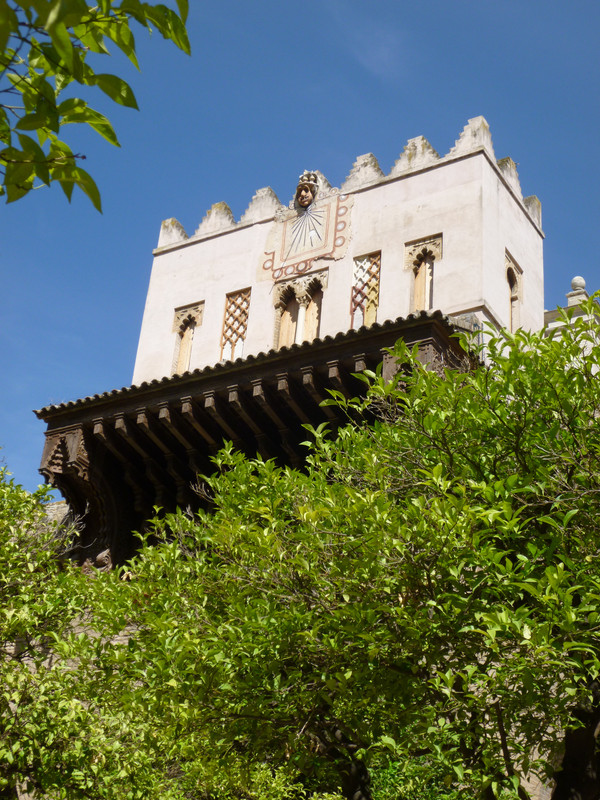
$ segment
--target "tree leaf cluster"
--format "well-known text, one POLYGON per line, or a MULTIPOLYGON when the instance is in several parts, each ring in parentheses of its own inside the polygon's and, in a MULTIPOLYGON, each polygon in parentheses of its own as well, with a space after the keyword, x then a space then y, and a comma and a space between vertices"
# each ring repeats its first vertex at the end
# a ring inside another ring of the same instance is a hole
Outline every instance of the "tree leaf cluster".
MULTIPOLYGON (((474 797, 490 800, 531 797, 532 780, 555 781, 554 800, 575 796, 596 766, 595 739, 599 716, 600 494, 600 338, 593 303, 584 317, 569 320, 552 336, 526 333, 489 335, 479 367, 466 371, 427 368, 400 342, 393 352, 402 368, 390 383, 370 373, 367 399, 346 402, 349 423, 333 435, 323 428, 311 432, 306 468, 300 471, 245 457, 228 445, 215 459, 216 473, 203 479, 212 499, 211 511, 160 515, 149 525, 135 559, 117 571, 89 575, 47 557, 43 598, 30 587, 28 557, 13 555, 15 581, 25 585, 12 601, 26 627, 3 633, 7 643, 27 634, 39 648, 34 670, 5 661, 6 679, 32 683, 19 718, 38 728, 34 742, 5 722, 0 744, 24 753, 8 778, 42 787, 48 797, 109 797, 109 789, 95 779, 99 769, 117 795, 199 798, 359 798, 381 800, 474 797), (591 746, 591 763, 572 753, 572 736, 591 746), (60 758, 45 742, 60 733, 60 758), (51 692, 56 701, 53 719, 45 712, 51 692)), ((15 495, 14 517, 27 520, 29 512, 15 495)), ((2 719, 12 719, 14 699, 6 698, 2 719)))
POLYGON ((133 23, 158 32, 188 54, 190 50, 185 24, 188 11, 188 0, 177 0, 177 11, 161 3, 146 3, 139 0, 102 0, 95 6, 81 0, 0 0, 0 192, 9 203, 21 198, 34 188, 57 181, 70 201, 74 186, 79 186, 99 211, 102 207, 99 192, 93 178, 80 166, 84 155, 74 154, 64 139, 64 125, 85 124, 112 144, 119 146, 118 139, 108 118, 90 106, 86 100, 75 95, 81 88, 96 87, 115 103, 137 109, 136 97, 127 82, 117 75, 99 72, 96 67, 100 56, 110 55, 110 47, 116 47, 138 68, 133 23))

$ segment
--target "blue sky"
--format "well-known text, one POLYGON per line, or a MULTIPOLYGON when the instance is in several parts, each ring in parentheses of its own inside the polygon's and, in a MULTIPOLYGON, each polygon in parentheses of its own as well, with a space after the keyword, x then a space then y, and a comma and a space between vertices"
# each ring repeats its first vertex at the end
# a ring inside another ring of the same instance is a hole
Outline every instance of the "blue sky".
POLYGON ((338 187, 360 153, 373 152, 387 173, 410 138, 423 134, 441 155, 447 153, 469 118, 482 114, 490 125, 497 159, 510 155, 517 164, 524 195, 536 194, 541 200, 545 235, 546 308, 563 303, 572 275, 583 274, 590 290, 600 288, 600 269, 595 243, 600 207, 597 141, 600 127, 598 38, 600 34, 600 4, 595 0, 417 0, 307 0, 301 4, 270 0, 191 0, 189 30, 193 53, 189 59, 156 35, 137 34, 141 70, 139 74, 118 56, 106 60, 100 71, 121 73, 133 86, 141 111, 113 107, 98 94, 83 97, 113 120, 122 148, 116 149, 94 134, 72 128, 65 136, 74 151, 86 154, 85 168, 95 177, 102 194, 104 213, 100 215, 77 189, 70 206, 58 188, 40 190, 14 204, 0 206, 0 448, 0 459, 28 490, 37 486, 44 428, 31 409, 130 385, 152 259, 162 219, 176 217, 191 235, 212 203, 224 200, 239 219, 257 188, 270 185, 284 203, 291 199, 298 174, 307 168, 320 170, 338 187))

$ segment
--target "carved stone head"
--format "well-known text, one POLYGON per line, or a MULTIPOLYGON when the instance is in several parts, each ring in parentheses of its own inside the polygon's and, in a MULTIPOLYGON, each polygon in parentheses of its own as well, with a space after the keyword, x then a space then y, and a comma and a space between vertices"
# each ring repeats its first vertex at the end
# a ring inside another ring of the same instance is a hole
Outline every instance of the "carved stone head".
POLYGON ((296 205, 302 208, 308 208, 316 198, 318 187, 318 178, 316 172, 305 171, 300 175, 295 197, 296 205))

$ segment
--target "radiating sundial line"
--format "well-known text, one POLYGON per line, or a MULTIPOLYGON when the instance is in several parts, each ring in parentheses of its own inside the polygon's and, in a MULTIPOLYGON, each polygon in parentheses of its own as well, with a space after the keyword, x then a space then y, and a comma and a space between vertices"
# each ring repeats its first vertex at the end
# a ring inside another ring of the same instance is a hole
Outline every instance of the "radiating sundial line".
POLYGON ((311 221, 312 228, 311 229, 311 233, 313 232, 317 234, 318 240, 322 242, 323 240, 319 232, 319 230, 317 226, 314 221, 311 221))
MULTIPOLYGON (((297 250, 299 244, 301 241, 302 234, 305 232, 306 218, 301 216, 292 228, 292 240, 287 255, 289 255, 292 250, 297 250)), ((305 240, 306 239, 302 240, 302 245, 305 240)))
POLYGON ((327 214, 325 209, 318 209, 308 208, 299 214, 297 218, 291 225, 291 234, 289 244, 285 253, 284 262, 288 262, 292 258, 299 256, 303 253, 322 246, 325 240, 324 235, 324 224, 327 214))

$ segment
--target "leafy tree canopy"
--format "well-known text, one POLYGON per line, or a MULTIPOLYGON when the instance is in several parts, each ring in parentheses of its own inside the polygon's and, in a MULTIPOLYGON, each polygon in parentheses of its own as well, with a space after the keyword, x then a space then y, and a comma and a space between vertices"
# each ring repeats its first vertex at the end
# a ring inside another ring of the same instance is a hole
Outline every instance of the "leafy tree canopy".
POLYGON ((136 22, 148 29, 154 28, 186 53, 191 52, 185 26, 188 10, 188 0, 177 0, 177 12, 161 3, 146 3, 139 0, 99 0, 96 6, 80 0, 0 0, 0 192, 10 202, 17 200, 37 186, 58 182, 70 201, 75 184, 84 191, 97 209, 101 210, 100 196, 95 182, 77 161, 82 157, 74 154, 63 139, 63 126, 74 123, 87 125, 114 145, 120 145, 110 121, 77 95, 80 87, 96 87, 118 104, 137 109, 135 97, 129 85, 120 76, 97 71, 98 59, 89 55, 110 55, 109 45, 116 46, 138 68, 132 22, 136 22))
MULTIPOLYGON (((489 338, 486 365, 464 372, 425 368, 401 343, 395 351, 402 370, 390 384, 370 374, 367 400, 332 399, 348 409, 348 424, 334 436, 315 430, 304 472, 245 458, 228 447, 216 458, 217 474, 205 480, 212 510, 193 515, 181 512, 155 520, 137 557, 124 568, 92 577, 76 569, 46 567, 44 603, 61 604, 64 620, 49 616, 55 639, 43 638, 37 601, 13 597, 14 608, 32 608, 25 618, 53 658, 26 676, 63 702, 50 720, 33 687, 23 700, 5 700, 3 719, 17 708, 20 727, 2 736, 20 755, 17 780, 45 786, 48 798, 157 796, 211 800, 345 797, 354 800, 454 800, 467 796, 492 800, 527 799, 535 776, 554 785, 553 800, 600 797, 596 733, 600 719, 600 567, 600 425, 600 338, 595 318, 581 318, 553 337, 519 332, 489 338), (62 730, 58 752, 44 749, 47 738, 62 730), (38 732, 34 741, 26 738, 30 719, 38 732)), ((24 555, 15 581, 31 585, 24 555)))
MULTIPOLYGON (((169 771, 155 768, 156 721, 134 717, 136 703, 124 702, 116 686, 102 696, 107 687, 97 682, 97 661, 88 672, 87 641, 98 633, 92 628, 89 607, 90 574, 71 563, 68 550, 74 532, 49 523, 44 509, 49 495, 44 488, 31 495, 12 482, 4 468, 0 472, 0 704, 0 798, 35 797, 57 800, 106 800, 117 797, 129 800, 146 800, 152 797, 174 800, 181 797, 174 793, 169 771)), ((121 638, 113 646, 126 640, 121 638)))

